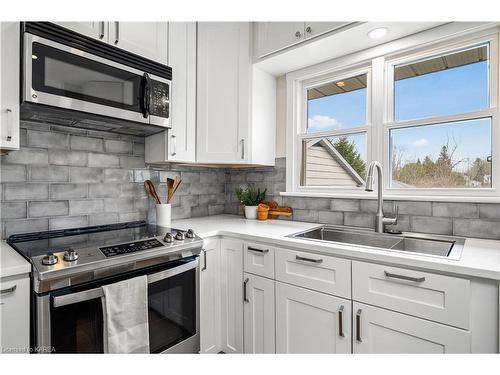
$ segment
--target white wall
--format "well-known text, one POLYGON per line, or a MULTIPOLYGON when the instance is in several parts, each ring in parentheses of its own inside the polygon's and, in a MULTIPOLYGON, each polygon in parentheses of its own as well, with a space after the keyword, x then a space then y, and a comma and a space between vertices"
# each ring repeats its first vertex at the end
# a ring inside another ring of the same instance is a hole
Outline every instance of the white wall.
POLYGON ((286 76, 282 75, 277 78, 276 103, 276 157, 286 157, 286 76))

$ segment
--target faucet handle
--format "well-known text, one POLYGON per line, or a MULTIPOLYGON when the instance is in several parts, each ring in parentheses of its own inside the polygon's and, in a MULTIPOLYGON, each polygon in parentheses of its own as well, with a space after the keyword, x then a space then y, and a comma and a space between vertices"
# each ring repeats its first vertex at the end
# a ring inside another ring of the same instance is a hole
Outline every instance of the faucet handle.
POLYGON ((394 218, 394 224, 396 224, 398 219, 399 211, 399 205, 395 202, 397 201, 393 201, 393 210, 394 215, 393 220, 394 218))

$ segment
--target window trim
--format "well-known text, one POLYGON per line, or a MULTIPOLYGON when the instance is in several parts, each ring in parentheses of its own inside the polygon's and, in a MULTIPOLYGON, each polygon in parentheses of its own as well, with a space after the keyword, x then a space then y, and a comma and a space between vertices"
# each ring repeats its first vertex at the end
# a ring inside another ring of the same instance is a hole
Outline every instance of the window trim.
POLYGON ((384 173, 384 194, 399 199, 425 198, 443 200, 467 201, 475 198, 479 201, 500 199, 500 156, 499 59, 499 27, 495 28, 447 39, 443 41, 418 45, 385 55, 364 60, 344 59, 339 60, 350 62, 340 66, 335 64, 335 59, 331 64, 323 63, 316 67, 310 67, 287 74, 287 148, 286 191, 283 195, 336 196, 344 197, 365 195, 368 199, 374 193, 366 193, 362 187, 358 188, 311 186, 300 186, 300 167, 302 163, 302 139, 329 136, 332 132, 319 132, 306 135, 300 132, 307 126, 307 89, 322 82, 343 79, 357 75, 364 71, 368 71, 367 82, 367 125, 338 131, 336 135, 367 132, 367 165, 373 160, 380 160, 384 173), (424 189, 390 188, 389 129, 470 119, 492 117, 492 188, 436 188, 424 189), (393 72, 394 66, 464 49, 489 42, 489 55, 490 73, 489 86, 490 108, 481 111, 431 117, 414 120, 392 121, 393 107, 393 72))

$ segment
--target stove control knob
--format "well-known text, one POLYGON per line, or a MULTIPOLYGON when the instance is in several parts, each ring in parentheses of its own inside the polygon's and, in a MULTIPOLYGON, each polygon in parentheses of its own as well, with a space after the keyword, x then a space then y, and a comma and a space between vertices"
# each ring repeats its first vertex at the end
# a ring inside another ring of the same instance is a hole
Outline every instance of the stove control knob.
POLYGON ((63 257, 64 261, 71 262, 76 261, 78 258, 78 253, 73 249, 69 249, 66 251, 65 252, 63 257))
POLYGON ((194 231, 192 229, 188 229, 188 231, 186 233, 186 237, 191 239, 195 237, 194 231))
POLYGON ((48 252, 42 259, 42 264, 45 265, 53 265, 57 263, 58 261, 58 257, 51 252, 48 252))
POLYGON ((175 240, 174 235, 173 237, 172 233, 168 232, 169 233, 166 233, 163 240, 167 243, 173 243, 175 240))
POLYGON ((186 236, 185 232, 181 231, 177 231, 176 236, 175 234, 175 239, 181 241, 185 240, 186 236))

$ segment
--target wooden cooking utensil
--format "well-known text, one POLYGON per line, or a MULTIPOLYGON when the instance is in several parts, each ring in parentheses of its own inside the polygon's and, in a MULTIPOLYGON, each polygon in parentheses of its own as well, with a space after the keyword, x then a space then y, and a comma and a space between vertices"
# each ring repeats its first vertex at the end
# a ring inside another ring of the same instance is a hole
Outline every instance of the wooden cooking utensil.
POLYGON ((177 180, 177 178, 175 178, 174 183, 174 185, 172 189, 171 194, 169 195, 167 203, 170 203, 173 198, 175 193, 180 185, 182 181, 181 179, 177 180))
POLYGON ((175 180, 171 178, 167 178, 167 197, 166 202, 169 203, 172 190, 174 186, 175 180))
POLYGON ((150 180, 146 180, 144 183, 145 188, 146 192, 152 196, 155 200, 157 204, 161 204, 160 198, 159 197, 156 191, 156 189, 154 185, 150 180))

